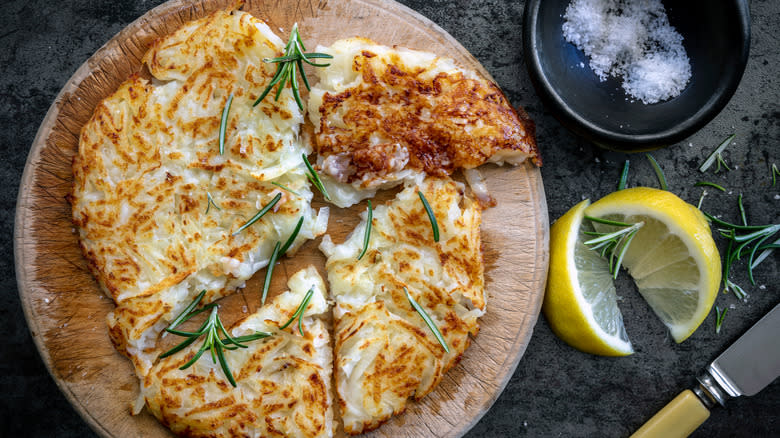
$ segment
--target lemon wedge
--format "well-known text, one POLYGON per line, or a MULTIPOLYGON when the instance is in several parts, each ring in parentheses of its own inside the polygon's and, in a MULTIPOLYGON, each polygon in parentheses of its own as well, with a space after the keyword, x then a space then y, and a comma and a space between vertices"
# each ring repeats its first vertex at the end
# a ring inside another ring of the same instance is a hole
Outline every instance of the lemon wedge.
POLYGON ((549 276, 543 311, 554 332, 567 343, 583 351, 595 354, 615 356, 631 354, 633 350, 626 334, 622 316, 617 305, 617 296, 607 260, 583 243, 592 237, 584 233, 594 230, 603 233, 615 231, 617 227, 587 220, 585 216, 631 224, 643 222, 624 254, 622 265, 634 279, 640 293, 656 314, 669 329, 674 340, 679 343, 691 335, 707 316, 717 295, 721 272, 720 257, 711 235, 709 224, 699 210, 667 191, 642 187, 636 187, 615 192, 590 205, 587 200, 576 205, 551 227, 549 276))

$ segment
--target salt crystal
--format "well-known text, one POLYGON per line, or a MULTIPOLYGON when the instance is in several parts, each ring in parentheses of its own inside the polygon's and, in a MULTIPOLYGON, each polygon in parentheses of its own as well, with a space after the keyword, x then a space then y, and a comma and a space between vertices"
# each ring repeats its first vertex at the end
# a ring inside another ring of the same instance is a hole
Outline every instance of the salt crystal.
POLYGON ((50 301, 47 297, 46 299, 45 297, 44 302, 48 304, 50 301))
POLYGON ((683 38, 670 24, 661 0, 573 0, 568 6, 564 15, 563 36, 589 57, 589 65, 601 82, 609 76, 621 77, 623 88, 628 95, 647 104, 655 103, 678 96, 685 88, 691 77, 690 61, 682 44, 683 38))
POLYGON ((780 199, 780 195, 776 194, 775 196, 774 194, 774 199, 776 200, 780 199))
POLYGON ((759 289, 764 290, 766 289, 766 286, 765 285, 761 285, 760 284, 759 289))
POLYGON ((247 313, 248 311, 248 309, 246 305, 245 305, 243 306, 242 307, 242 313, 247 313))
POLYGON ((600 163, 600 159, 597 157, 596 156, 595 161, 596 163, 600 163))

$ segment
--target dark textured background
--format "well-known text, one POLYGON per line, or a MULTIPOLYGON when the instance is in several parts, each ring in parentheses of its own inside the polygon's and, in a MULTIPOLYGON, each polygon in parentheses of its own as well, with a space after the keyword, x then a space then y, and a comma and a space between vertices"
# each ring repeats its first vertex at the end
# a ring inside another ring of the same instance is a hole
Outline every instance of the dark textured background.
MULTIPOLYGON (((162 1, 69 0, 64 2, 17 0, 3 1, 0 19, 0 135, 0 227, 4 257, 0 263, 0 390, 0 436, 63 437, 94 436, 56 387, 30 338, 20 303, 14 273, 12 236, 16 198, 26 157, 37 129, 54 97, 82 62, 119 30, 162 1)), ((680 345, 675 344, 623 275, 618 286, 624 299, 621 304, 636 353, 628 358, 603 358, 580 353, 556 339, 541 316, 525 354, 502 396, 467 436, 472 437, 515 436, 627 436, 680 391, 694 384, 694 376, 762 315, 780 301, 777 254, 756 269, 757 286, 749 287, 743 263, 737 266, 731 280, 746 287, 750 297, 741 303, 731 294, 718 296, 717 305, 730 308, 720 334, 714 333, 714 316, 710 316, 692 337, 680 345)), ((778 77, 780 2, 752 0, 752 51, 743 81, 727 108, 700 132, 677 145, 652 153, 666 173, 672 191, 695 205, 702 190, 692 184, 705 178, 728 187, 728 193, 711 193, 704 201, 704 209, 737 222, 736 197, 742 192, 750 223, 779 222, 780 186, 771 187, 770 165, 780 161, 780 81, 778 77), (738 135, 724 155, 733 171, 702 176, 696 168, 723 138, 734 132, 738 135)), ((523 2, 508 0, 467 1, 463 0, 401 0, 447 30, 484 64, 515 105, 523 105, 537 123, 538 140, 545 164, 542 170, 550 218, 555 219, 584 197, 596 199, 614 190, 625 155, 602 151, 571 135, 545 111, 532 89, 522 59, 521 28, 523 2)), ((753 397, 730 400, 726 409, 718 408, 694 436, 780 436, 780 380, 753 397)), ((633 155, 628 185, 659 185, 644 155, 633 155)), ((724 241, 716 239, 722 251, 724 241)))

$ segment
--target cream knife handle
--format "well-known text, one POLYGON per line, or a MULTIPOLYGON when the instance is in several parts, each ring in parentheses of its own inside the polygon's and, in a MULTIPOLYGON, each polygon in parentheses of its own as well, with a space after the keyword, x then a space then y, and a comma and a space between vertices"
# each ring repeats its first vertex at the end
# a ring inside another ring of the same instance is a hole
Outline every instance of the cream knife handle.
POLYGON ((710 412, 696 395, 690 390, 685 390, 676 397, 657 413, 630 437, 633 438, 660 438, 687 437, 709 417, 710 412))

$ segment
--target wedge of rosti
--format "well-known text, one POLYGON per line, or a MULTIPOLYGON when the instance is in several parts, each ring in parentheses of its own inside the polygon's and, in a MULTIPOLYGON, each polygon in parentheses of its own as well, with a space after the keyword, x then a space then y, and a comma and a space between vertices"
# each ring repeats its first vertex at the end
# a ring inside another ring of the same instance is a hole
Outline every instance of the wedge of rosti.
POLYGON ((291 275, 288 283, 289 291, 275 297, 265 306, 235 325, 231 336, 239 337, 260 332, 270 333, 270 337, 245 343, 247 348, 238 348, 225 353, 224 357, 236 383, 235 389, 226 381, 222 368, 205 353, 191 366, 183 370, 179 368, 192 359, 200 346, 199 342, 157 362, 143 381, 140 402, 147 404, 149 411, 176 434, 191 437, 332 437, 334 428, 331 394, 332 353, 327 325, 322 319, 329 312, 324 283, 313 266, 291 275), (301 317, 300 335, 297 318, 285 329, 279 328, 292 318, 311 288, 313 293, 301 317))
POLYGON ((457 66, 452 59, 425 52, 398 47, 390 48, 364 38, 349 38, 337 41, 329 47, 318 47, 316 51, 334 55, 328 67, 316 70, 320 82, 312 88, 308 104, 310 118, 315 130, 313 142, 318 155, 317 164, 325 176, 324 181, 334 204, 344 207, 374 195, 377 189, 393 186, 422 174, 445 176, 457 169, 472 169, 486 162, 518 164, 528 160, 540 166, 541 159, 537 151, 533 124, 525 115, 519 116, 496 85, 473 71, 457 66))
POLYGON ((479 205, 465 194, 465 186, 448 178, 428 177, 420 185, 410 184, 390 202, 374 209, 367 252, 358 260, 363 248, 367 218, 367 214, 345 242, 337 245, 326 234, 320 247, 328 258, 326 264, 331 295, 334 301, 334 353, 336 388, 345 431, 355 435, 373 429, 392 416, 405 410, 409 398, 420 399, 434 389, 448 369, 454 366, 470 343, 469 335, 476 335, 479 329, 477 318, 486 311, 480 232, 481 211, 479 205), (447 352, 406 295, 406 291, 430 318, 440 332, 448 348, 447 352), (437 222, 439 241, 435 242, 432 225, 418 192, 428 201, 437 222))
POLYGON ((275 243, 286 241, 302 217, 304 221, 291 250, 326 230, 327 210, 317 212, 310 207, 311 194, 300 155, 311 150, 297 138, 303 118, 289 90, 285 90, 277 102, 271 98, 252 106, 275 72, 274 66, 263 63, 262 58, 280 55, 284 44, 262 21, 240 11, 218 11, 187 24, 170 35, 156 41, 143 59, 151 78, 134 75, 100 103, 81 132, 78 153, 73 162, 74 186, 70 197, 83 251, 99 284, 118 306, 108 319, 112 340, 119 350, 132 359, 140 376, 147 372, 158 352, 154 345, 160 331, 204 288, 206 304, 232 292, 268 263, 275 243), (226 116, 224 147, 220 147, 220 128, 223 112, 226 116), (273 203, 272 207, 259 220, 254 216, 273 203))

